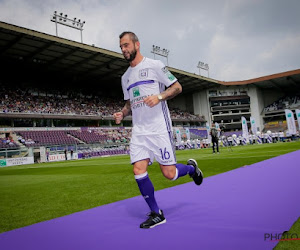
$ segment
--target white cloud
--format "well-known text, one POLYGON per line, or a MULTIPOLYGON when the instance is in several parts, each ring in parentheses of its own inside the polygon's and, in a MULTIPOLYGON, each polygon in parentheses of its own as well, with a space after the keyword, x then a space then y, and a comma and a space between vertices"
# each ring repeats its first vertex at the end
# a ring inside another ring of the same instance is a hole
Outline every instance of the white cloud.
MULTIPOLYGON (((170 66, 194 73, 200 72, 196 66, 199 60, 206 62, 210 67, 210 78, 227 81, 248 79, 289 70, 299 68, 300 48, 299 44, 300 30, 300 16, 297 12, 300 8, 300 2, 296 0, 283 1, 277 0, 231 0, 223 1, 213 0, 209 1, 195 0, 184 1, 158 0, 129 0, 125 1, 109 0, 88 0, 84 1, 74 0, 61 1, 57 0, 0 0, 0 11, 1 21, 10 23, 49 34, 55 35, 55 26, 49 19, 55 10, 86 21, 83 33, 83 39, 84 43, 119 52, 118 35, 125 30, 131 30, 137 33, 141 41, 142 52, 145 56, 154 57, 150 52, 153 44, 170 50, 169 61, 170 66)), ((73 40, 80 41, 80 32, 59 26, 58 30, 59 36, 73 40)), ((161 58, 164 63, 166 58, 161 58)))

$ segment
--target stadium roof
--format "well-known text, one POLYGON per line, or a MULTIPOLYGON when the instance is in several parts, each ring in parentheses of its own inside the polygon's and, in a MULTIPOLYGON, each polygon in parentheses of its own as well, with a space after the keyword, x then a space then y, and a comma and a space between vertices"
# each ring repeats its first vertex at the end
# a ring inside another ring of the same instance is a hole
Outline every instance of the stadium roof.
MULTIPOLYGON (((128 62, 124 59, 122 54, 93 46, 65 39, 5 23, 0 21, 0 56, 10 60, 14 60, 24 62, 28 64, 38 64, 49 71, 57 71, 63 74, 70 74, 85 79, 96 79, 100 81, 108 81, 114 78, 118 78, 118 84, 120 81, 120 76, 125 72, 128 67, 128 62)), ((192 91, 199 87, 201 89, 210 87, 217 84, 217 81, 169 67, 169 68, 176 76, 184 88, 185 92, 192 91)))
POLYGON ((275 88, 283 92, 286 92, 286 89, 293 89, 297 91, 299 91, 300 87, 300 69, 289 71, 287 72, 279 73, 267 76, 257 78, 248 80, 241 81, 225 82, 219 81, 219 83, 227 86, 244 85, 252 84, 260 88, 275 88))
MULTIPOLYGON (((47 73, 56 72, 63 75, 76 76, 78 79, 91 80, 99 82, 120 82, 120 77, 128 67, 128 62, 124 59, 122 54, 104 49, 43 33, 2 22, 0 22, 0 56, 1 60, 13 61, 30 65, 37 65, 47 73)), ((169 70, 176 76, 183 87, 184 93, 188 93, 219 86, 219 84, 227 86, 252 84, 260 88, 276 88, 283 92, 287 89, 300 89, 300 69, 287 72, 244 81, 229 82, 219 81, 170 67, 169 70)))

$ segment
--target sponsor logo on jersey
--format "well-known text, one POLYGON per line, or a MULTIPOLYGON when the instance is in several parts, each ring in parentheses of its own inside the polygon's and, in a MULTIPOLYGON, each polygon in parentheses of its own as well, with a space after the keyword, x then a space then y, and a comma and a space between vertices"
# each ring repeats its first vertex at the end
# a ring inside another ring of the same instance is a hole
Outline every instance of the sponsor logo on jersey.
POLYGON ((133 90, 133 97, 137 97, 140 96, 140 92, 138 87, 134 87, 136 88, 133 88, 132 92, 133 90))
POLYGON ((165 67, 161 69, 166 76, 167 76, 170 81, 173 81, 175 78, 175 76, 165 67))
POLYGON ((168 72, 167 75, 168 79, 171 81, 172 81, 176 78, 175 77, 172 73, 168 72))
POLYGON ((144 99, 150 95, 145 95, 147 96, 139 96, 130 101, 131 107, 132 110, 144 107, 147 105, 144 103, 144 99))
POLYGON ((148 77, 148 69, 142 69, 140 70, 139 71, 139 76, 142 80, 143 79, 148 77))

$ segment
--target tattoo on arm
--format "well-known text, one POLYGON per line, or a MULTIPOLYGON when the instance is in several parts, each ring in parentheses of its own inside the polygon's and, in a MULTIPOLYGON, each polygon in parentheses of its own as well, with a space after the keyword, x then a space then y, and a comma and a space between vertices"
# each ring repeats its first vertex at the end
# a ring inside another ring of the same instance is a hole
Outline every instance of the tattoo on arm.
POLYGON ((171 86, 161 93, 162 96, 164 100, 168 100, 173 98, 182 92, 182 88, 180 84, 178 83, 180 82, 177 82, 175 83, 171 86))
POLYGON ((130 115, 131 111, 131 109, 130 100, 127 100, 124 106, 121 111, 122 111, 123 115, 123 118, 129 115, 130 115))

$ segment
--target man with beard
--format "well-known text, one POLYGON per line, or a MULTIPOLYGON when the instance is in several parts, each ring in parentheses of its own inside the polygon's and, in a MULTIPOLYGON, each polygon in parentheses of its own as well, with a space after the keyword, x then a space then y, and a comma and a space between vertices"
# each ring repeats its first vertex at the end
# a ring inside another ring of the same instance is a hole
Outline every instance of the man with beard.
POLYGON ((166 100, 170 99, 181 93, 182 89, 181 85, 165 66, 162 62, 143 57, 140 51, 140 43, 136 35, 132 32, 126 31, 119 36, 120 40, 120 48, 125 59, 129 62, 130 66, 122 77, 122 87, 124 96, 125 104, 121 111, 113 114, 117 125, 128 115, 132 112, 132 124, 133 122, 132 136, 130 144, 130 157, 133 168, 133 172, 140 191, 148 205, 151 211, 148 216, 147 220, 140 224, 140 228, 152 228, 166 222, 163 212, 159 207, 154 196, 154 187, 147 173, 148 165, 152 164, 154 159, 159 163, 161 171, 166 178, 171 180, 175 180, 182 176, 189 174, 197 185, 201 184, 203 180, 203 175, 194 159, 189 159, 186 165, 176 162, 175 150, 173 144, 172 125, 169 111, 166 100))

